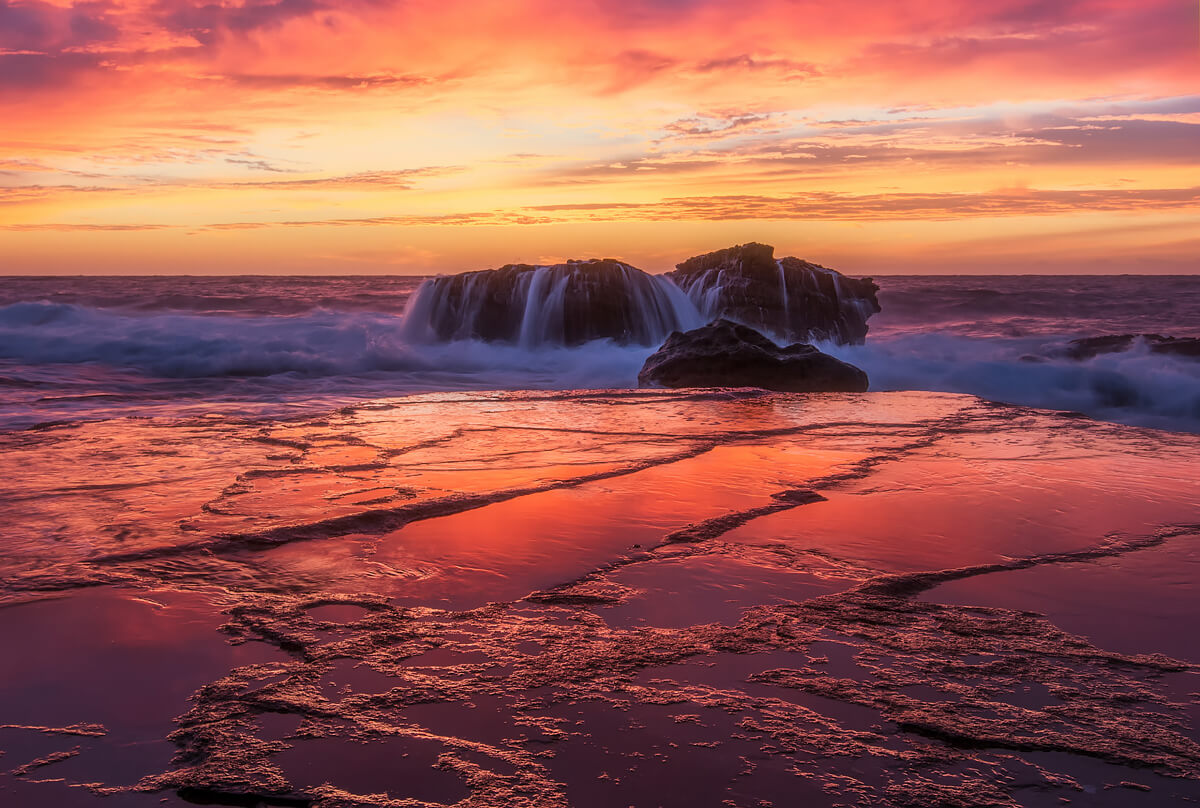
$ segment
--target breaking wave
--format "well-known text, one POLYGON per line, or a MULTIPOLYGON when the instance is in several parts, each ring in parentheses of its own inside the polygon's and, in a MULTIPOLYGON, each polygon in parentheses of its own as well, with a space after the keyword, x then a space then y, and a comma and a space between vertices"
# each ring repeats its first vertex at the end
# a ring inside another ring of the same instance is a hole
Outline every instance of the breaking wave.
MULTIPOLYGON (((353 399, 445 390, 626 388, 635 386, 638 369, 656 346, 655 340, 592 340, 569 346, 554 338, 565 311, 554 301, 552 282, 537 288, 532 273, 525 299, 539 301, 512 341, 481 342, 456 333, 441 341, 413 323, 417 279, 229 279, 159 278, 145 284, 121 278, 15 279, 0 290, 0 423, 13 424, 115 411, 115 401, 226 401, 291 402, 353 399), (274 312, 268 297, 277 293, 281 301, 274 312)), ((1082 413, 1107 420, 1178 430, 1200 431, 1200 361, 1148 351, 1145 345, 1076 362, 1062 357, 1062 348, 1072 337, 1147 332, 1186 336, 1200 335, 1200 278, 898 277, 881 279, 883 312, 873 317, 865 345, 820 347, 868 372, 872 390, 920 390, 966 393, 1001 402, 1082 413)), ((647 302, 681 320, 703 301, 659 297, 661 279, 647 302)), ((473 291, 463 301, 476 305, 473 291)))
POLYGON ((535 388, 629 386, 636 381, 637 370, 653 348, 598 342, 575 347, 543 346, 534 351, 514 345, 461 341, 438 344, 414 343, 406 336, 403 317, 391 314, 320 311, 290 316, 193 315, 177 313, 137 314, 58 303, 26 302, 0 307, 0 358, 24 365, 62 365, 87 363, 135 370, 163 379, 201 379, 219 377, 371 377, 390 380, 395 391, 442 389, 535 388))
POLYGON ((1065 345, 1065 338, 977 338, 942 332, 926 332, 887 337, 859 346, 823 345, 824 350, 867 371, 872 391, 917 390, 973 394, 990 400, 1046 409, 1080 412, 1095 417, 1130 424, 1200 432, 1200 361, 1150 352, 1147 346, 1139 343, 1126 352, 1099 355, 1081 362, 1052 357, 1065 345))

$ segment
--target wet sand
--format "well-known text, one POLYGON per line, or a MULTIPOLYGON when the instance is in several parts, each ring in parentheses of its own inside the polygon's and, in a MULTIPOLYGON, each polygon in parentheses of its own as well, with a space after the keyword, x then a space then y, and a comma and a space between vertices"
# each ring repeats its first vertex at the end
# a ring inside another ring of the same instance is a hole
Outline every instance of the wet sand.
POLYGON ((384 400, 287 418, 201 413, 55 424, 0 435, 7 490, 0 502, 0 643, 0 803, 25 806, 258 805, 335 806, 1159 806, 1200 801, 1200 649, 1190 635, 1200 609, 1200 436, 1126 427, 942 394, 788 395, 622 391, 590 393, 444 394, 384 400))

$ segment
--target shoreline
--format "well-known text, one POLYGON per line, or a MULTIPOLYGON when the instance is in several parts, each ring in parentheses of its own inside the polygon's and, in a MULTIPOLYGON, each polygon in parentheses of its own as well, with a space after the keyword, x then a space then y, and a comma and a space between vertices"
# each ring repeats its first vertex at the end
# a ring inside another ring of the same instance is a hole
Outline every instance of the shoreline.
POLYGON ((34 805, 264 804, 375 807, 406 797, 421 805, 585 806, 687 798, 696 805, 806 797, 814 804, 904 805, 914 799, 1013 799, 1013 784, 1034 778, 1048 806, 1061 796, 1115 806, 1200 795, 1195 692, 1200 660, 1175 638, 1196 597, 1199 488, 1189 471, 1200 437, 1064 417, 947 394, 738 394, 632 390, 627 392, 447 394, 365 403, 284 420, 196 419, 87 423, 36 434, 8 462, 43 470, 26 485, 53 485, 18 527, 29 536, 61 522, 91 544, 56 548, 56 563, 14 546, 3 581, 7 593, 43 591, 48 599, 0 608, 0 634, 27 652, 5 671, 22 696, 22 728, 103 724, 104 736, 2 728, 0 792, 34 805), (106 458, 115 474, 104 488, 73 486, 72 458, 106 458), (280 529, 293 541, 207 543, 205 537, 280 529), (1091 618, 1113 589, 1138 608, 1091 618), (928 591, 879 588, 937 573, 928 591), (399 523, 365 513, 425 514, 399 523), (19 572, 23 551, 39 571, 19 572))

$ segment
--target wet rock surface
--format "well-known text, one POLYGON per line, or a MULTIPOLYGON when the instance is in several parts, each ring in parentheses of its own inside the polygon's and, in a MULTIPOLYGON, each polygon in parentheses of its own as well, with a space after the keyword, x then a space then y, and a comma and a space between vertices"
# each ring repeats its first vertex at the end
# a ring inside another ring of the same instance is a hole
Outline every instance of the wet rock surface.
POLYGON ((677 283, 709 318, 724 317, 779 337, 783 342, 825 340, 846 344, 862 343, 867 335, 867 318, 881 310, 876 295, 878 287, 870 278, 858 279, 849 278, 834 270, 793 257, 775 259, 773 246, 750 243, 687 259, 666 275, 677 283))
POLYGON ((24 652, 1 659, 0 802, 31 806, 256 805, 377 808, 658 805, 735 806, 1166 806, 1200 800, 1200 655, 1160 651, 1194 612, 1200 536, 1193 465, 1200 438, 1082 421, 950 395, 799 396, 738 391, 439 395, 381 401, 293 419, 140 419, 85 423, 0 435, 5 464, 39 469, 6 495, 0 638, 24 652), (1101 569, 1123 596, 1107 622, 1121 648, 1060 626, 1081 572, 1101 569), (1012 606, 980 605, 969 586, 1034 573, 1052 577, 1034 589, 1011 587, 1012 606), (102 486, 78 458, 110 471, 102 486))
POLYGON ((1120 334, 1081 338, 1070 341, 1065 352, 1066 357, 1075 360, 1084 360, 1093 358, 1098 355, 1124 352, 1132 349, 1138 344, 1144 344, 1149 352, 1196 359, 1200 359, 1200 338, 1179 338, 1154 334, 1120 334))
POLYGON ((827 268, 791 257, 776 260, 769 245, 746 244, 689 259, 666 275, 652 275, 615 259, 574 260, 554 265, 509 264, 500 268, 433 278, 423 282, 410 301, 405 316, 405 333, 414 341, 446 342, 464 340, 507 343, 529 348, 541 346, 576 346, 593 340, 610 340, 620 344, 656 346, 674 330, 685 330, 719 318, 728 318, 789 342, 823 340, 845 343, 863 343, 867 332, 867 318, 881 310, 876 297, 878 286, 869 279, 853 279, 827 268))
POLYGON ((639 385, 674 388, 753 387, 786 392, 867 392, 869 381, 865 372, 820 351, 812 345, 798 343, 781 347, 749 327, 726 320, 717 320, 709 325, 683 333, 674 332, 659 349, 647 359, 638 377, 639 385))
POLYGON ((678 290, 634 267, 613 259, 596 259, 546 266, 511 264, 497 269, 463 273, 427 281, 415 295, 408 315, 410 335, 444 341, 466 339, 514 343, 530 347, 543 344, 571 346, 598 339, 609 339, 619 343, 653 344, 681 323, 678 290))

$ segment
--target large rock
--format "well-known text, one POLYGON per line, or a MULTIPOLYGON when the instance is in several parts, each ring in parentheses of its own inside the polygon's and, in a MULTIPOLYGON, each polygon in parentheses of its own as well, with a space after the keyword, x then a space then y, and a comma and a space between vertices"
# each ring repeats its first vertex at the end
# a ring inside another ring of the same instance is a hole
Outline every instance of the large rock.
POLYGON ((1200 359, 1200 338, 1179 338, 1154 334, 1123 334, 1101 336, 1076 339, 1069 342, 1065 353, 1068 358, 1075 360, 1089 359, 1101 354, 1123 352, 1132 348, 1137 340, 1143 341, 1152 353, 1168 354, 1196 359, 1200 359))
POLYGON ((862 370, 823 353, 811 345, 799 343, 781 348, 758 332, 744 325, 722 319, 685 333, 673 332, 658 351, 647 359, 638 377, 640 386, 661 386, 671 388, 698 387, 755 387, 788 392, 865 392, 868 388, 868 376, 862 370))
POLYGON ((843 344, 858 344, 864 341, 868 330, 867 318, 881 310, 876 295, 879 287, 869 278, 851 279, 831 269, 792 257, 775 260, 773 246, 749 243, 695 257, 678 264, 676 270, 667 274, 688 296, 707 319, 727 318, 786 341, 828 340, 843 344))
POLYGON ((668 334, 723 317, 755 328, 784 342, 823 340, 861 344, 867 332, 867 318, 880 310, 875 294, 878 287, 869 279, 854 280, 829 269, 794 258, 774 259, 770 245, 748 244, 689 259, 668 275, 654 276, 614 259, 596 259, 545 266, 510 264, 500 268, 427 279, 410 300, 405 317, 406 334, 414 340, 443 341, 473 339, 534 347, 542 345, 575 345, 599 339, 646 345, 659 345, 668 334))
POLYGON ((544 345, 576 345, 596 339, 610 339, 620 343, 656 345, 672 331, 700 321, 681 291, 666 278, 652 276, 630 265, 611 259, 594 259, 547 266, 512 264, 495 269, 434 278, 425 281, 415 294, 406 313, 406 329, 410 338, 440 341, 467 339, 514 343, 529 347, 544 345))

